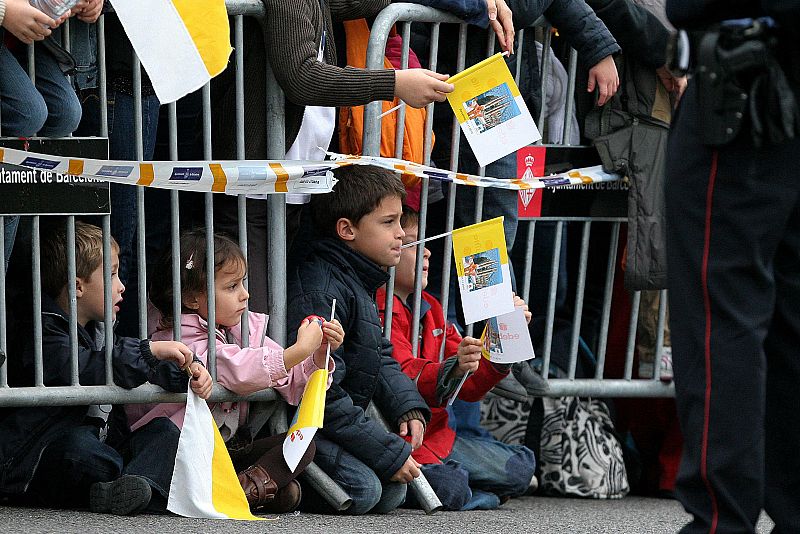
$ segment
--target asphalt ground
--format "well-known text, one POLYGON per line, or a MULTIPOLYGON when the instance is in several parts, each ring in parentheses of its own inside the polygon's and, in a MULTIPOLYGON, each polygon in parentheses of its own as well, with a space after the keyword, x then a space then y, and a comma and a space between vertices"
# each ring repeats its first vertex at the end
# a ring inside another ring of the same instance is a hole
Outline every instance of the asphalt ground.
MULTIPOLYGON (((424 533, 444 534, 459 533, 521 534, 526 533, 570 534, 595 533, 676 533, 690 518, 674 500, 630 497, 619 500, 589 500, 524 497, 513 500, 494 511, 442 512, 429 516, 417 511, 399 510, 387 515, 371 515, 356 517, 307 514, 286 514, 269 521, 251 522, 203 520, 154 515, 122 517, 84 512, 28 508, 0 507, 0 531, 29 534, 48 533, 163 533, 176 534, 216 532, 230 534, 285 532, 296 533, 401 533, 405 534, 424 533)), ((758 533, 768 533, 772 526, 767 517, 761 516, 758 533)))

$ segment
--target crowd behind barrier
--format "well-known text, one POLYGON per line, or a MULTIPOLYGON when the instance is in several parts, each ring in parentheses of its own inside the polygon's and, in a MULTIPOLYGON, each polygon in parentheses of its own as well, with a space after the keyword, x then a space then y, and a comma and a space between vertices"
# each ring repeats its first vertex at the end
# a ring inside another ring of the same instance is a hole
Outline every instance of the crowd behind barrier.
MULTIPOLYGON (((638 291, 627 294, 621 285, 619 268, 627 219, 623 217, 594 217, 582 215, 543 216, 520 224, 511 254, 515 262, 517 292, 531 305, 538 328, 532 330, 537 354, 535 368, 545 382, 541 396, 632 397, 674 397, 673 384, 660 379, 661 366, 655 364, 650 378, 636 378, 637 327, 642 310, 654 318, 652 348, 655 363, 663 358, 667 292, 660 291, 657 299, 638 291), (587 364, 583 361, 587 353, 595 360, 587 364)), ((130 390, 115 385, 111 372, 112 329, 105 329, 106 384, 91 386, 78 384, 77 322, 70 323, 72 354, 71 386, 43 387, 42 304, 40 238, 49 221, 47 216, 23 217, 18 232, 15 214, 0 215, 0 249, 15 248, 7 271, 0 271, 0 407, 181 402, 186 394, 167 392, 149 383, 130 390), (30 289, 34 333, 35 387, 16 387, 8 382, 9 355, 16 333, 7 324, 8 310, 18 305, 19 290, 30 289)), ((85 118, 77 134, 108 136, 113 159, 211 160, 214 154, 214 83, 175 103, 160 107, 134 54, 126 76, 118 76, 119 65, 107 64, 107 46, 117 46, 101 15, 96 28, 97 72, 75 74, 85 118)), ((214 259, 215 205, 220 195, 146 190, 142 187, 111 186, 111 214, 91 219, 103 228, 104 250, 110 253, 112 233, 120 243, 120 273, 128 287, 119 328, 144 340, 149 335, 147 287, 160 248, 172 247, 173 314, 181 316, 179 235, 187 228, 205 228, 210 323, 214 321, 214 259)), ((402 38, 402 66, 407 66, 413 28, 424 26, 429 41, 427 67, 436 72, 443 27, 459 38, 455 48, 456 71, 466 68, 468 26, 452 15, 414 4, 394 4, 384 10, 372 24, 366 67, 382 69, 387 38, 395 23, 402 38)), ((524 54, 538 52, 532 41, 543 41, 538 58, 541 101, 537 122, 542 130, 551 102, 564 106, 560 123, 550 124, 549 154, 580 143, 573 111, 578 54, 571 49, 562 94, 546 96, 554 72, 550 25, 543 19, 517 33, 515 75, 519 82, 524 54)), ((266 263, 269 267, 266 301, 256 304, 269 315, 269 336, 284 346, 287 339, 287 263, 291 262, 286 234, 287 216, 294 217, 282 195, 270 195, 266 201, 266 263)), ((235 51, 231 60, 234 136, 235 158, 244 160, 247 154, 245 65, 247 58, 245 24, 264 27, 264 6, 259 0, 227 0, 235 51)), ((211 401, 267 401, 251 414, 276 432, 286 431, 285 407, 271 388, 242 397, 216 383, 215 335, 208 332, 208 370, 215 381, 211 401)), ((440 217, 446 230, 453 230, 463 187, 423 179, 421 184, 419 238, 426 238, 426 219, 440 217), (432 197, 439 201, 433 214, 428 208, 432 197), (446 189, 446 209, 442 210, 442 189, 446 189)), ((284 96, 270 67, 266 69, 263 125, 267 159, 282 159, 286 153, 284 96)), ((450 319, 459 320, 451 282, 452 240, 442 239, 437 292, 450 319)), ((364 107, 363 154, 378 155, 381 135, 380 102, 364 107)), ((312 464, 307 472, 315 485, 334 506, 346 507, 347 497, 312 464)), ((247 259, 250 204, 243 194, 236 199, 238 241, 247 259)), ((431 163, 434 121, 447 121, 438 106, 428 105, 424 133, 424 164, 431 163)), ((459 171, 459 149, 463 149, 458 121, 452 120, 448 156, 438 163, 459 171)), ((69 20, 60 35, 65 45, 73 50, 84 26, 69 20)), ((419 332, 422 286, 416 285, 413 302, 413 332, 419 332)), ((473 220, 482 220, 485 190, 476 187, 473 220)), ((396 144, 402 147, 404 107, 397 110, 396 144)), ((32 45, 27 50, 32 79, 41 74, 32 45)), ((103 277, 108 288, 111 280, 111 254, 104 254, 103 277)), ((391 290, 387 290, 385 336, 391 333, 391 290)), ((66 217, 68 243, 74 241, 75 215, 66 217)), ((108 289, 104 301, 106 322, 110 325, 112 298, 108 289)), ((421 281, 423 243, 417 251, 416 278, 421 281)), ((495 52, 494 35, 490 30, 485 55, 495 52)), ((552 192, 568 206, 571 191, 552 192)), ((75 272, 74 254, 67 259, 70 272, 75 272)), ((242 338, 246 339, 248 320, 243 320, 242 338)), ((250 270, 249 281, 264 274, 250 270)))
MULTIPOLYGON (((672 396, 672 388, 663 386, 658 379, 641 382, 632 378, 633 360, 636 335, 635 329, 629 329, 624 362, 625 374, 619 378, 603 378, 602 364, 598 367, 595 378, 589 380, 570 377, 566 379, 552 379, 550 395, 580 394, 598 396, 672 396)), ((403 23, 402 35, 409 36, 411 22, 431 22, 435 32, 442 23, 455 23, 459 20, 451 15, 433 9, 412 4, 399 4, 388 7, 373 24, 367 62, 368 67, 383 66, 383 50, 391 27, 398 22, 403 23)), ((536 225, 549 222, 554 223, 559 233, 569 228, 580 228, 585 234, 579 253, 577 286, 573 316, 574 334, 580 331, 580 321, 585 287, 586 263, 581 260, 587 256, 593 220, 595 228, 602 223, 612 225, 612 234, 616 236, 625 218, 596 220, 590 217, 543 217, 529 223, 525 241, 517 243, 516 250, 528 251, 532 249, 536 225)), ((263 15, 263 6, 257 1, 244 2, 229 2, 229 12, 234 18, 233 32, 236 46, 232 69, 236 72, 237 119, 242 119, 244 115, 243 103, 245 90, 241 73, 244 54, 242 42, 242 28, 245 16, 263 15)), ((548 324, 554 320, 558 278, 554 275, 548 280, 531 280, 534 260, 540 265, 547 263, 554 267, 553 273, 559 269, 560 252, 558 244, 550 258, 534 258, 532 254, 523 254, 524 261, 519 268, 523 276, 520 294, 527 298, 532 286, 547 287, 546 315, 548 324)), ((267 128, 274 130, 267 134, 270 141, 268 147, 276 159, 282 157, 281 127, 282 111, 281 90, 269 76, 267 96, 275 99, 274 105, 266 107, 272 115, 265 122, 267 128)), ((285 316, 285 301, 280 298, 281 293, 280 274, 276 274, 271 292, 270 315, 270 331, 278 340, 284 336, 281 318, 285 316)), ((376 147, 380 142, 380 129, 376 120, 379 107, 376 102, 365 107, 364 154, 377 155, 376 147)), ((203 137, 201 156, 211 159, 211 101, 210 88, 206 86, 201 95, 203 137)), ((600 319, 603 326, 598 336, 600 344, 597 356, 602 363, 605 351, 603 344, 607 336, 614 273, 607 273, 603 293, 603 312, 600 319)), ((178 107, 185 102, 167 105, 168 145, 169 159, 179 160, 178 107)), ((143 188, 137 188, 136 211, 133 218, 137 221, 136 235, 147 235, 143 188)), ((137 402, 156 398, 146 388, 130 392, 120 391, 105 400, 137 402)), ((180 202, 177 192, 171 192, 166 206, 171 214, 171 231, 174 238, 179 231, 180 202)), ((278 273, 286 252, 281 250, 282 239, 269 239, 272 252, 270 262, 273 270, 278 273)), ((146 335, 147 307, 145 291, 137 291, 139 332, 146 335)), ((147 250, 154 250, 139 239, 138 248, 146 254, 138 255, 136 269, 142 277, 139 284, 146 287, 147 250)), ((2 398, 11 405, 27 404, 35 402, 32 398, 8 389, 2 398)), ((143 127, 134 113, 134 154, 143 153, 143 127)), ((203 217, 209 232, 213 230, 213 195, 205 194, 205 209, 203 217)), ((89 394, 76 391, 74 396, 64 401, 79 403, 109 395, 111 390, 89 394)), ((107 96, 104 55, 101 50, 99 57, 99 96, 107 96)), ((243 157, 245 142, 242 120, 237 120, 236 144, 238 153, 243 157)), ((39 398, 46 402, 57 401, 62 392, 33 391, 33 398, 39 398)), ((284 206, 279 194, 270 199, 277 209, 268 211, 279 222, 284 206)), ((432 128, 433 108, 431 103, 425 131, 425 144, 429 147, 432 128)), ((108 125, 102 116, 106 108, 103 104, 104 98, 98 98, 97 105, 100 116, 101 133, 108 131, 108 125)), ((532 39, 535 28, 518 33, 517 48, 521 51, 525 39, 532 39)), ((568 90, 574 87, 575 71, 575 51, 570 54, 570 71, 568 90)), ((551 58, 549 54, 540 59, 543 66, 542 85, 546 84, 551 58)), ((635 325, 638 312, 638 292, 634 292, 630 323, 635 325)), ((559 145, 568 145, 567 137, 571 123, 564 127, 561 142, 547 148, 557 151, 559 145)), ((4 325, 0 325, 0 348, 6 349, 7 337, 4 325)), ((574 368, 578 345, 573 344, 570 351, 570 369, 574 368)), ((608 266, 615 266, 617 252, 609 247, 608 266)), ((545 353, 538 356, 549 362, 549 335, 545 335, 545 353)), ((564 117, 569 124, 572 100, 567 97, 564 117)), ((431 47, 430 67, 436 68, 437 47, 431 47)), ((442 285, 442 300, 447 305, 449 282, 442 285)), ((242 197, 240 199, 239 221, 247 219, 242 197)), ((458 126, 455 122, 453 150, 458 150, 458 126)), ((467 33, 463 32, 459 42, 459 52, 464 50, 467 33)), ((143 101, 134 94, 134 108, 143 109, 143 101)), ((539 123, 543 120, 547 110, 546 101, 541 110, 539 123)), ((422 189, 425 199, 430 185, 426 179, 422 189)), ((271 224, 272 231, 280 235, 280 224, 271 224)), ((404 131, 398 128, 398 146, 402 143, 404 131)), ((544 31, 545 44, 549 44, 551 32, 544 31)), ((10 214, 3 218, 6 225, 14 216, 10 214)), ((99 36, 105 33, 100 18, 99 36)), ((424 238, 425 230, 424 225, 420 229, 420 239, 424 238)), ((407 61, 408 48, 403 47, 404 59, 407 61)), ((193 133, 183 123, 184 131, 187 135, 193 133)), ((138 79, 138 69, 133 72, 132 79, 138 79)), ((138 93, 141 88, 135 83, 133 92, 138 93)), ((240 224, 240 233, 246 233, 246 227, 240 224)), ((5 239, 4 244, 6 248, 14 244, 5 239)), ((658 330, 663 330, 663 321, 659 321, 658 330)), ((215 395, 228 395, 222 391, 215 391, 215 395)), ((425 150, 427 158, 430 162, 430 150, 425 150)), ((421 205, 423 213, 427 206, 424 201, 421 205)), ((538 28, 548 28, 545 21, 538 28)), ((444 280, 449 281, 449 274, 444 274, 444 280)), ((263 393, 266 399, 273 398, 267 393, 263 393)), ((475 213, 476 220, 480 220, 480 213, 475 213)), ((483 191, 479 189, 479 199, 483 191)), ((661 357, 657 353, 656 362, 661 357)), ((404 39, 405 45, 410 39, 404 39)))

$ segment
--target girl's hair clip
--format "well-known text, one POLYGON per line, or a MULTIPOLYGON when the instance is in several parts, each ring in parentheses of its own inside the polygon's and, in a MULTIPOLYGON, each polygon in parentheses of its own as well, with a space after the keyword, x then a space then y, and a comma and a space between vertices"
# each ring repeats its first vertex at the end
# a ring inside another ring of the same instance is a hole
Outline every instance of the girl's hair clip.
POLYGON ((190 270, 193 269, 194 265, 193 257, 193 253, 192 253, 189 258, 186 262, 185 264, 185 268, 186 270, 190 270))

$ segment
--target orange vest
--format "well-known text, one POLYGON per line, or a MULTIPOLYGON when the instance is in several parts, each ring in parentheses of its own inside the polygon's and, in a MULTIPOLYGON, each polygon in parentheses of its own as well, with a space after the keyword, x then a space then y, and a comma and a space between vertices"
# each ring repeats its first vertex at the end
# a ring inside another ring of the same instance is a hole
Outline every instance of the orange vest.
MULTIPOLYGON (((402 159, 412 162, 423 163, 424 157, 424 135, 427 112, 425 108, 419 109, 405 106, 405 129, 404 133, 402 159)), ((340 152, 352 154, 361 154, 364 124, 363 117, 364 106, 341 107, 339 120, 340 152)), ((347 65, 359 68, 365 68, 367 47, 370 34, 366 19, 344 21, 347 45, 347 65)), ((397 118, 397 111, 381 118, 381 136, 380 155, 386 157, 395 157, 397 118)), ((403 183, 408 187, 416 186, 420 180, 415 176, 403 174, 403 183)), ((396 97, 393 101, 382 101, 382 111, 386 111, 400 103, 396 97)), ((384 68, 393 69, 391 62, 384 56, 384 68)))

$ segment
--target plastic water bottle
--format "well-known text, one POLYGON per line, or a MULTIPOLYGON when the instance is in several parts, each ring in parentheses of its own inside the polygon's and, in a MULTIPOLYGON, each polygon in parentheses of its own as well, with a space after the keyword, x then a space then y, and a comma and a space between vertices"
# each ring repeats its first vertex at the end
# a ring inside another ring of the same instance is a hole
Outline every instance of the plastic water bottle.
POLYGON ((31 5, 35 7, 53 19, 56 20, 77 4, 79 0, 29 0, 31 5))

